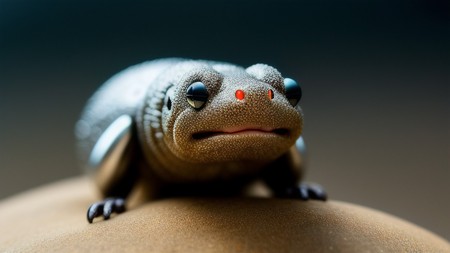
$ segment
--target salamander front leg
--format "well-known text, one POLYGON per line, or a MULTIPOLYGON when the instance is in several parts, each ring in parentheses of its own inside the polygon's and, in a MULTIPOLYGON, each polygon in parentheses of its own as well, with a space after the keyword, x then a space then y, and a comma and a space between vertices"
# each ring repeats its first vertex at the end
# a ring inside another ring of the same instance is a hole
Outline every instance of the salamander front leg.
POLYGON ((101 216, 103 216, 105 220, 109 219, 112 213, 116 213, 119 214, 125 211, 125 203, 124 199, 120 198, 108 198, 104 200, 93 204, 88 208, 87 215, 87 219, 89 223, 93 222, 94 218, 101 216))
POLYGON ((301 181, 304 168, 303 162, 305 154, 301 155, 301 151, 305 149, 304 146, 303 139, 300 137, 295 146, 293 147, 285 154, 272 163, 267 166, 263 172, 263 178, 276 197, 283 198, 288 198, 304 200, 320 200, 325 201, 327 198, 327 194, 321 185, 305 183, 301 181))

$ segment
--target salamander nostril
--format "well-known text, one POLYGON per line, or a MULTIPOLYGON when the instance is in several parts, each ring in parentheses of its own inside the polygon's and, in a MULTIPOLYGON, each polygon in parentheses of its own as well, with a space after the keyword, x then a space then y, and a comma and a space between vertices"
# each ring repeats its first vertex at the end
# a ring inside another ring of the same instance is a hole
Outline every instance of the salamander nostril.
POLYGON ((268 92, 268 96, 271 101, 274 97, 274 94, 272 89, 269 89, 268 92))
POLYGON ((235 97, 239 100, 243 100, 245 98, 245 94, 244 91, 240 90, 237 90, 235 93, 235 97))

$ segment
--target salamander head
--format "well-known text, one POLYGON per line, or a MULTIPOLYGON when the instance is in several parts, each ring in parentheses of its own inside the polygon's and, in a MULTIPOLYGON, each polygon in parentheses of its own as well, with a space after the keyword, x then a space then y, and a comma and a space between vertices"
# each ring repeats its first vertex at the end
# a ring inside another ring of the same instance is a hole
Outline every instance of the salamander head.
POLYGON ((245 69, 231 64, 196 61, 181 62, 173 67, 164 75, 168 77, 168 87, 162 110, 162 129, 164 133, 163 137, 167 147, 175 156, 190 163, 263 162, 273 160, 285 153, 295 142, 302 132, 303 119, 301 110, 298 105, 301 95, 300 87, 291 79, 284 79, 278 71, 272 67, 262 64, 257 64, 245 69))

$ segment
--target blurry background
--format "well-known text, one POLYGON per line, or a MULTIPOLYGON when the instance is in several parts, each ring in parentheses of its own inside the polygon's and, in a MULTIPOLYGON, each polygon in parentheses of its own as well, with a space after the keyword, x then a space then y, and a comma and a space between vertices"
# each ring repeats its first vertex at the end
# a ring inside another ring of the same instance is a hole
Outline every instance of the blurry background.
POLYGON ((413 222, 450 239, 449 108, 449 74, 450 10, 448 1, 431 0, 423 1, 187 1, 55 1, 0 0, 0 198, 40 185, 80 174, 74 148, 73 127, 87 99, 108 77, 129 66, 150 59, 173 56, 228 61, 245 66, 261 62, 275 66, 285 75, 295 78, 303 84, 304 96, 302 103, 305 114, 305 136, 310 152, 310 167, 306 180, 319 182, 326 187, 332 199, 353 202, 385 211, 413 222))

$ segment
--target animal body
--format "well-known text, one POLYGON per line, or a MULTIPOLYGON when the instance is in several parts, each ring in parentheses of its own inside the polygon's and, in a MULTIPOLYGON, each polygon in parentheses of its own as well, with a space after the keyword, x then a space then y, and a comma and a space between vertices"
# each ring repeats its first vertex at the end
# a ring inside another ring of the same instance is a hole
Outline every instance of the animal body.
POLYGON ((113 212, 119 213, 125 210, 125 199, 133 196, 142 201, 170 196, 193 195, 228 196, 250 191, 255 182, 262 182, 273 196, 282 197, 326 200, 326 194, 318 185, 300 184, 303 169, 301 152, 303 117, 299 103, 302 93, 299 84, 292 79, 283 77, 276 69, 264 64, 256 64, 246 68, 223 62, 169 58, 146 62, 129 68, 119 73, 106 82, 90 99, 76 127, 76 131, 81 162, 93 176, 105 200, 93 204, 88 210, 88 221, 92 222, 95 217, 102 216, 107 220, 113 212))

